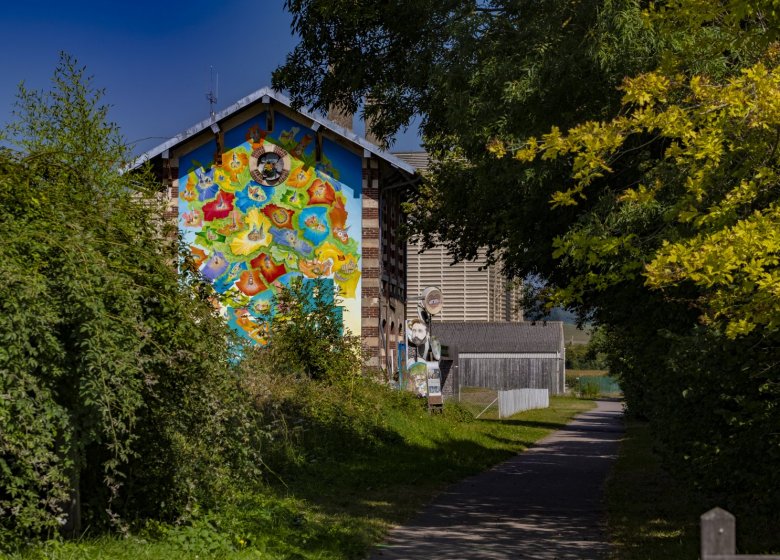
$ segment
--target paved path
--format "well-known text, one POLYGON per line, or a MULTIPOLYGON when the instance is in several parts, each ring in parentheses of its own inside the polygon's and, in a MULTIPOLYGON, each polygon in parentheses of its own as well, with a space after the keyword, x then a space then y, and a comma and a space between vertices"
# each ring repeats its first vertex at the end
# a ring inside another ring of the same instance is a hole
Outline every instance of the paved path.
POLYGON ((601 559, 609 549, 602 532, 603 514, 603 484, 617 453, 618 444, 623 432, 621 402, 599 400, 597 409, 579 415, 563 429, 552 434, 528 450, 488 471, 464 480, 449 488, 407 525, 391 531, 386 541, 372 552, 371 560, 430 559, 463 560, 482 559, 601 559))

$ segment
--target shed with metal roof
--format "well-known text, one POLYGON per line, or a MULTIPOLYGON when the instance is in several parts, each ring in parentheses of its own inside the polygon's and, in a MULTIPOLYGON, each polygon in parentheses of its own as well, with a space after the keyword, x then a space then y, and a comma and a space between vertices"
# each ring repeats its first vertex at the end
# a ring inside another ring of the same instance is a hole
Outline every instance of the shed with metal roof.
POLYGON ((449 370, 450 390, 455 392, 458 385, 462 387, 486 387, 498 390, 526 388, 547 388, 552 395, 564 393, 565 387, 565 353, 563 323, 559 321, 537 321, 533 322, 451 322, 434 324, 431 330, 433 335, 441 342, 449 363, 442 368, 449 370))

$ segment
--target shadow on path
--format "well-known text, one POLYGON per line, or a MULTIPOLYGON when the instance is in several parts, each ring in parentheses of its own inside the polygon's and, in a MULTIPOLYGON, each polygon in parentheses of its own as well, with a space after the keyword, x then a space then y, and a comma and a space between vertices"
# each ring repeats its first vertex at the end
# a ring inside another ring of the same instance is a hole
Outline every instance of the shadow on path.
POLYGON ((605 557, 609 547, 603 532, 603 485, 615 458, 623 431, 622 404, 614 400, 599 400, 596 409, 577 416, 570 424, 537 443, 534 447, 489 470, 450 487, 406 525, 392 530, 383 544, 374 549, 371 560, 430 559, 592 559, 605 557))

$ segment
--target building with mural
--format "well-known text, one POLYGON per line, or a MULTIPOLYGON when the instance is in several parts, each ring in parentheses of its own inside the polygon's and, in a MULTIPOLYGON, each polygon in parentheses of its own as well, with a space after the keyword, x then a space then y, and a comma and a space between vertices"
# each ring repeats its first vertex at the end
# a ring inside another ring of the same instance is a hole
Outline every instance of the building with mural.
POLYGON ((369 355, 369 366, 386 367, 394 361, 393 350, 402 336, 406 293, 405 275, 406 247, 395 238, 401 218, 400 206, 404 189, 416 180, 415 169, 347 128, 315 114, 292 109, 288 98, 270 89, 261 89, 142 155, 138 163, 149 160, 169 198, 168 218, 177 220, 179 230, 202 274, 215 288, 230 326, 245 338, 264 345, 268 339, 268 321, 273 317, 273 296, 293 279, 330 285, 342 301, 343 325, 361 337, 369 355))

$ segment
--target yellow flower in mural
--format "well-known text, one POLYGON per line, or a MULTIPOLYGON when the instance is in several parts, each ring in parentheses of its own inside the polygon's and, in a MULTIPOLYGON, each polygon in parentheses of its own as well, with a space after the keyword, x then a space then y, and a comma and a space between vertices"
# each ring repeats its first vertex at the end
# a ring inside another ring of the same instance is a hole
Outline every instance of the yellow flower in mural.
POLYGON ((287 185, 296 188, 304 188, 312 178, 314 173, 314 167, 306 167, 302 165, 292 171, 286 182, 287 185))
POLYGON ((225 192, 229 192, 233 193, 238 189, 238 185, 232 185, 229 179, 229 174, 224 171, 222 167, 216 166, 212 169, 214 169, 214 182, 221 190, 225 192))
POLYGON ((361 273, 358 268, 356 259, 352 256, 347 256, 344 261, 339 261, 334 264, 335 271, 334 276, 334 280, 341 290, 341 297, 346 298, 352 298, 356 297, 356 289, 361 273))
POLYGON ((337 264, 336 268, 340 267, 339 263, 345 263, 345 256, 343 251, 331 243, 329 242, 324 242, 321 247, 316 250, 315 255, 319 260, 324 261, 331 258, 337 264))
POLYGON ((248 180, 248 176, 242 177, 243 172, 248 169, 249 157, 247 153, 239 149, 235 149, 221 155, 221 163, 214 167, 215 172, 214 177, 214 181, 223 191, 230 192, 235 192, 243 188, 248 180))
POLYGON ((269 245, 272 240, 272 237, 269 232, 271 225, 267 217, 260 212, 257 208, 253 208, 246 214, 245 221, 246 228, 236 235, 230 243, 230 248, 233 254, 238 255, 249 255, 269 245))
MULTIPOLYGON (((317 259, 321 262, 332 262, 332 271, 334 280, 341 289, 341 297, 350 298, 356 297, 356 287, 361 275, 357 265, 357 257, 346 253, 330 242, 325 242, 321 247, 317 249, 315 254, 317 259)), ((332 273, 329 269, 327 274, 332 273)), ((300 269, 303 271, 303 264, 300 269)))

